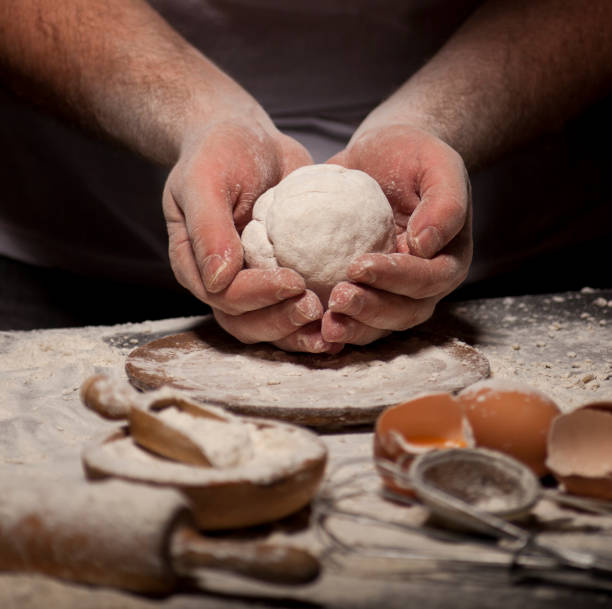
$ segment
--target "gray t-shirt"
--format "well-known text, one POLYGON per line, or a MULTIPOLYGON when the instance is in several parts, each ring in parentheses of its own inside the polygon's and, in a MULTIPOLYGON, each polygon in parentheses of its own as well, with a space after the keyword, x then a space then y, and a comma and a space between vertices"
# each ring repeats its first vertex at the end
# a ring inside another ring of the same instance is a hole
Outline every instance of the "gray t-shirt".
MULTIPOLYGON (((317 161, 323 161, 342 148, 363 117, 434 54, 479 2, 465 0, 163 0, 151 0, 153 5, 178 31, 255 96, 282 130, 305 144, 317 161)), ((155 285, 174 285, 167 257, 167 239, 161 211, 161 194, 167 171, 111 143, 97 140, 42 113, 0 90, 0 142, 7 154, 0 168, 3 202, 0 208, 0 253, 31 263, 155 285)), ((575 226, 592 227, 593 214, 605 217, 596 187, 591 201, 577 205, 582 178, 575 169, 583 164, 566 132, 542 142, 530 152, 510 157, 495 167, 474 177, 476 257, 471 277, 478 279, 515 262, 522 252, 531 253, 576 240, 575 226)), ((599 180, 599 173, 590 166, 581 168, 599 180)))

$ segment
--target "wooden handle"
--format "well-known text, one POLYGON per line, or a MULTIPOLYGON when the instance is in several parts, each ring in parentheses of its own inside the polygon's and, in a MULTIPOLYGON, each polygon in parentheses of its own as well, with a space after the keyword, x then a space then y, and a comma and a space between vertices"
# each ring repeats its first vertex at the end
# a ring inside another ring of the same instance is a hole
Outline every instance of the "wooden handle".
POLYGON ((177 529, 173 535, 170 548, 171 563, 178 575, 189 576, 200 568, 215 569, 275 584, 296 585, 309 583, 316 579, 321 571, 318 560, 305 550, 292 547, 265 543, 232 541, 204 538, 191 528, 184 526, 177 529))
POLYGON ((127 419, 130 411, 135 402, 137 394, 135 390, 125 383, 121 383, 104 375, 96 375, 89 378, 81 384, 80 394, 82 402, 89 408, 105 418, 114 420, 123 419, 127 419))

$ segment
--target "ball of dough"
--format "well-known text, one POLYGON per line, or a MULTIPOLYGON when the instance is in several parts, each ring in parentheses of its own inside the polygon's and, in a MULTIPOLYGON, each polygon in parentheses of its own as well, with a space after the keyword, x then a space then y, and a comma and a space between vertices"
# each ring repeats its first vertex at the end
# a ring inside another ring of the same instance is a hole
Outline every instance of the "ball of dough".
POLYGON ((295 270, 305 279, 307 287, 315 292, 326 305, 333 285, 346 279, 346 271, 352 259, 362 254, 374 252, 390 253, 396 250, 396 236, 392 209, 378 183, 366 173, 331 164, 321 164, 302 167, 294 171, 278 184, 261 195, 254 205, 252 221, 245 227, 241 238, 247 266, 257 268, 287 267, 295 270))

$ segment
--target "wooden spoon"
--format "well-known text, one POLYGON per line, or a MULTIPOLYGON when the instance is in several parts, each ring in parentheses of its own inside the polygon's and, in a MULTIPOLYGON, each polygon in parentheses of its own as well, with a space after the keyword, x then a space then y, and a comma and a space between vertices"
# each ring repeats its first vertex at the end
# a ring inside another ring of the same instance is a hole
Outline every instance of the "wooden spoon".
POLYGON ((97 375, 86 380, 81 387, 81 398, 84 404, 105 418, 129 420, 131 434, 135 442, 154 453, 172 460, 192 465, 211 467, 211 461, 206 452, 205 437, 199 441, 158 414, 164 409, 173 407, 194 417, 226 423, 230 421, 229 416, 224 416, 218 408, 205 406, 188 400, 174 391, 163 388, 146 394, 140 394, 128 384, 119 382, 102 375, 97 375))

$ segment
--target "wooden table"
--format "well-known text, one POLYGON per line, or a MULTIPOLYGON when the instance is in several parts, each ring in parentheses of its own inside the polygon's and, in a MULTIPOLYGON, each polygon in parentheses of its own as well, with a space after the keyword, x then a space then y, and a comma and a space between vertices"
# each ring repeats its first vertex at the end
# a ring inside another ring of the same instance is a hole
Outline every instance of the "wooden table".
MULTIPOLYGON (((335 563, 325 562, 323 576, 314 584, 297 589, 248 584, 204 572, 196 592, 181 592, 164 599, 151 599, 114 590, 94 588, 30 574, 0 574, 0 608, 154 608, 181 609, 209 607, 403 607, 503 608, 534 607, 612 607, 612 592, 558 582, 516 580, 507 568, 488 569, 483 565, 453 570, 446 566, 421 568, 407 557, 405 544, 401 560, 371 557, 366 551, 344 556, 335 552, 335 563)), ((79 455, 84 443, 112 426, 81 406, 78 394, 80 383, 91 374, 103 372, 122 376, 126 355, 135 347, 157 337, 187 330, 200 321, 196 317, 107 327, 0 333, 0 477, 21 474, 24 484, 34 484, 40 475, 57 481, 83 479, 79 455)), ((521 380, 551 395, 565 412, 589 401, 612 400, 612 290, 583 290, 579 293, 517 297, 442 304, 427 327, 432 331, 455 336, 475 346, 489 359, 493 375, 521 380)), ((322 435, 331 453, 326 491, 337 492, 342 475, 354 467, 362 475, 355 484, 363 484, 362 501, 380 502, 377 480, 369 474, 372 428, 360 427, 322 435)), ((272 529, 263 527, 250 535, 289 537, 321 551, 329 550, 326 539, 318 537, 305 512, 272 529)), ((342 528, 346 538, 370 548, 376 541, 388 545, 402 536, 384 536, 364 523, 348 522, 342 528)), ((485 556, 489 550, 469 541, 452 549, 452 556, 477 558, 485 556)))

